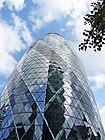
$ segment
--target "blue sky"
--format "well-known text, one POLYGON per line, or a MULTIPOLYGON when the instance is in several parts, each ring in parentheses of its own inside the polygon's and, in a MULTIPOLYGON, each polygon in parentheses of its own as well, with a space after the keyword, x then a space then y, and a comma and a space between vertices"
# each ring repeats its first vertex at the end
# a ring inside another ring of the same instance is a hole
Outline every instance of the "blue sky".
POLYGON ((83 16, 90 11, 90 3, 97 0, 40 0, 0 0, 0 92, 1 92, 11 73, 25 51, 28 47, 38 39, 42 37, 46 34, 50 32, 54 32, 59 33, 67 39, 72 45, 75 49, 81 60, 83 64, 90 82, 91 87, 92 87, 95 98, 101 115, 104 126, 105 126, 105 85, 105 48, 104 46, 101 52, 93 52, 91 49, 86 52, 83 51, 81 52, 78 51, 78 44, 83 41, 83 37, 82 33, 85 28, 89 28, 89 26, 84 26, 84 21, 83 16))

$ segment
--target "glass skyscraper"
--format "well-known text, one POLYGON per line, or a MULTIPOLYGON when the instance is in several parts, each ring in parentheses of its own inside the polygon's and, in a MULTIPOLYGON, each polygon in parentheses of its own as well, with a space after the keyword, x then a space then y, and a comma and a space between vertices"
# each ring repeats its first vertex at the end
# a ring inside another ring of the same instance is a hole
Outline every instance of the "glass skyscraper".
POLYGON ((42 40, 37 40, 35 44, 28 49, 23 56, 14 70, 9 79, 0 96, 0 140, 104 140, 104 132, 99 113, 90 87, 83 67, 78 57, 75 52, 71 46, 64 38, 57 34, 48 34, 41 39, 42 40))

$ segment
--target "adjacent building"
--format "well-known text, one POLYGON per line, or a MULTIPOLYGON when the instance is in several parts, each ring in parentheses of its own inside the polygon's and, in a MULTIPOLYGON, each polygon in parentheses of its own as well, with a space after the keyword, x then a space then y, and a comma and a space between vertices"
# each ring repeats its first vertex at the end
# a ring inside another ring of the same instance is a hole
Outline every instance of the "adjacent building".
POLYGON ((78 57, 72 47, 64 38, 57 34, 48 34, 41 39, 36 41, 36 43, 27 50, 14 70, 9 79, 1 94, 0 99, 0 140, 104 140, 104 132, 99 113, 90 87, 83 67, 78 57))

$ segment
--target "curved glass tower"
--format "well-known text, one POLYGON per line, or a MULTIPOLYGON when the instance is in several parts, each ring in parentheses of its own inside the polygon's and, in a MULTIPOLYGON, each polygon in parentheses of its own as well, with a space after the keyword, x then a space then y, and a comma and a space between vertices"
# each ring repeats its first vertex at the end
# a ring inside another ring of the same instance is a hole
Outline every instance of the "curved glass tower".
POLYGON ((73 49, 69 43, 63 38, 57 34, 48 34, 40 40, 36 41, 36 43, 28 49, 16 67, 7 83, 2 92, 0 99, 0 140, 104 140, 104 132, 100 117, 97 108, 92 92, 90 88, 82 65, 78 57, 73 49))

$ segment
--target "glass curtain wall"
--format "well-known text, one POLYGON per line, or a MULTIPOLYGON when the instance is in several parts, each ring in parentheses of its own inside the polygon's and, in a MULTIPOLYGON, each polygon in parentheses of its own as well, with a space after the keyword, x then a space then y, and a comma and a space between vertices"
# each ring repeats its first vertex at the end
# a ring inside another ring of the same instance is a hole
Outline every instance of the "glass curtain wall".
POLYGON ((36 41, 25 53, 21 59, 11 75, 0 96, 0 140, 104 140, 105 137, 103 128, 98 109, 97 108, 92 91, 88 83, 87 77, 85 73, 84 69, 80 60, 73 49, 73 48, 64 38, 57 34, 50 34, 45 35, 42 39, 36 41))

